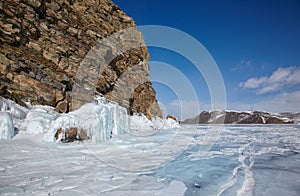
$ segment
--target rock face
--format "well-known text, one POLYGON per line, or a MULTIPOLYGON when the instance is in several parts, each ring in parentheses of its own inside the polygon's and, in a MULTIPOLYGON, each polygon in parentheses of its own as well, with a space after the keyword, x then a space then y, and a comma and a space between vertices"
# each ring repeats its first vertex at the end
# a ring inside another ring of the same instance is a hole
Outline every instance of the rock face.
POLYGON ((185 120, 180 123, 185 124, 238 124, 287 124, 296 123, 287 115, 291 113, 275 114, 264 112, 257 111, 249 112, 227 111, 205 111, 203 112, 202 112, 198 115, 192 118, 188 119, 185 120))
POLYGON ((9 0, 0 2, 0 76, 0 96, 14 100, 20 104, 25 101, 29 101, 35 104, 41 104, 53 106, 60 112, 68 112, 77 108, 85 102, 90 101, 90 95, 97 92, 127 108, 129 113, 139 112, 143 113, 149 118, 162 115, 156 99, 156 94, 150 82, 148 61, 149 55, 141 34, 137 31, 134 21, 109 0, 87 0, 83 1, 73 0, 9 0), (127 29, 131 29, 130 34, 123 31, 127 29), (103 40, 110 40, 111 44, 103 40))

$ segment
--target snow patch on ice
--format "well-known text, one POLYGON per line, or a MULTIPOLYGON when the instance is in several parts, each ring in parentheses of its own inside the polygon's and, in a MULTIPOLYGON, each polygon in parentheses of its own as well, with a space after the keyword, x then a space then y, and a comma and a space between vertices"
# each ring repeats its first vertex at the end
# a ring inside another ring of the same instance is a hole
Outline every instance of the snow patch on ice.
POLYGON ((173 180, 168 187, 164 188, 160 194, 157 195, 164 196, 170 196, 168 195, 176 196, 180 196, 184 195, 186 190, 187 190, 187 188, 183 182, 179 181, 173 180))

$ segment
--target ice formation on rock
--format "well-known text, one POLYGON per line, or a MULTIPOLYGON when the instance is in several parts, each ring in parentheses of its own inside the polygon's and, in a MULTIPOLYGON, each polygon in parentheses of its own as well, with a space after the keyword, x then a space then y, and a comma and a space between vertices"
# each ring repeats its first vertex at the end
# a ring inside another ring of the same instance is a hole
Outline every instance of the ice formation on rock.
POLYGON ((2 136, 10 140, 14 134, 14 126, 19 130, 20 134, 32 135, 43 134, 43 141, 51 143, 63 140, 66 136, 66 131, 73 129, 79 130, 77 139, 80 139, 79 133, 83 131, 92 143, 97 143, 108 140, 114 136, 126 133, 146 133, 178 127, 178 123, 170 118, 165 120, 157 117, 150 120, 143 114, 135 114, 132 116, 128 116, 127 109, 114 102, 108 102, 104 97, 96 96, 94 103, 88 103, 82 106, 78 109, 72 112, 59 114, 52 107, 46 106, 33 106, 28 103, 28 108, 25 108, 9 100, 2 98, 0 100, 0 107, 3 112, 1 119, 1 126, 6 127, 1 129, 7 136, 2 136), (61 131, 57 133, 59 129, 61 131))
POLYGON ((0 112, 0 139, 6 139, 8 140, 13 138, 14 134, 14 126, 13 121, 11 115, 7 112, 0 112))

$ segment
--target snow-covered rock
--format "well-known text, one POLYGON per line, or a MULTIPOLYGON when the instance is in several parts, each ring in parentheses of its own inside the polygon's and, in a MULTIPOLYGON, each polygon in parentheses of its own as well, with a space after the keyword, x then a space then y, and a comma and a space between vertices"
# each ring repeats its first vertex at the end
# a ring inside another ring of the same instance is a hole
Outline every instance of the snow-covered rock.
POLYGON ((113 128, 113 121, 114 121, 113 117, 112 112, 108 106, 103 105, 99 105, 95 103, 87 103, 77 110, 66 114, 61 115, 51 123, 50 127, 45 136, 43 140, 47 142, 55 142, 55 135, 58 129, 67 130, 74 128, 81 129, 87 131, 87 135, 92 141, 96 143, 107 140, 111 137, 113 128))
POLYGON ((8 112, 0 112, 0 139, 4 139, 9 140, 13 138, 14 136, 14 125, 13 120, 11 116, 8 112))
POLYGON ((29 111, 24 121, 21 125, 21 131, 22 129, 25 133, 26 134, 38 134, 48 132, 46 131, 50 128, 52 121, 54 121, 57 117, 56 115, 48 113, 47 111, 41 110, 36 110, 34 111, 29 111))
POLYGON ((54 121, 50 123, 50 126, 44 138, 44 141, 49 142, 56 142, 55 133, 60 129, 64 130, 62 134, 71 129, 75 128, 79 130, 84 131, 87 136, 92 142, 96 143, 110 139, 114 135, 124 134, 125 132, 129 132, 129 116, 127 112, 126 108, 120 106, 116 103, 106 101, 105 98, 100 97, 96 97, 96 103, 88 103, 84 105, 77 110, 66 114, 60 114, 54 121))
POLYGON ((91 141, 96 143, 110 139, 114 135, 118 135, 129 131, 129 116, 126 109, 120 106, 116 103, 109 102, 103 97, 95 97, 96 102, 83 105, 81 108, 72 112, 60 114, 56 112, 53 107, 37 105, 33 106, 28 103, 27 108, 20 106, 12 101, 1 97, 0 102, 0 110, 5 113, 2 118, 1 123, 3 135, 10 129, 4 128, 4 126, 9 125, 9 119, 14 119, 15 123, 11 125, 14 132, 14 126, 17 127, 21 134, 31 135, 44 134, 43 142, 56 142, 55 135, 58 130, 61 129, 65 131, 75 128, 86 131, 87 136, 91 141))
POLYGON ((179 123, 175 121, 176 120, 170 118, 166 119, 164 119, 157 117, 151 120, 148 119, 145 115, 141 114, 134 114, 134 115, 130 117, 130 129, 134 132, 143 132, 157 130, 164 130, 173 128, 177 128, 179 127, 179 123))
POLYGON ((85 130, 75 128, 65 129, 59 128, 61 129, 58 129, 55 135, 55 137, 56 141, 60 141, 65 143, 68 142, 74 142, 76 140, 86 140, 90 138, 87 135, 85 130))
MULTIPOLYGON (((173 119, 162 119, 158 117, 149 120, 144 114, 136 114, 130 117, 127 113, 127 109, 121 106, 116 103, 107 101, 104 97, 96 96, 94 103, 88 103, 76 110, 69 113, 64 113, 62 114, 55 112, 54 108, 47 106, 36 105, 34 106, 27 103, 27 109, 9 100, 2 98, 0 100, 0 106, 1 110, 8 114, 3 119, 3 125, 11 120, 11 124, 7 123, 12 127, 12 137, 15 126, 18 129, 20 134, 29 135, 43 134, 43 142, 53 143, 61 141, 67 141, 81 140, 80 134, 94 143, 97 143, 108 140, 114 136, 126 133, 141 135, 146 135, 156 133, 157 131, 169 129, 178 127, 179 125, 177 121, 173 119), (70 134, 70 130, 78 130, 73 133, 72 131, 72 138, 65 138, 70 134)), ((2 128, 3 132, 7 132, 9 130, 2 128)))
POLYGON ((132 116, 130 116, 130 130, 134 132, 143 132, 151 130, 156 128, 153 123, 153 122, 148 119, 144 114, 135 114, 132 116))
POLYGON ((17 104, 10 100, 5 99, 1 97, 0 98, 0 111, 4 112, 9 112, 14 118, 23 119, 26 117, 28 111, 29 111, 28 109, 17 104))
POLYGON ((179 127, 179 123, 173 119, 169 118, 165 120, 165 123, 164 128, 167 129, 174 128, 178 128, 179 127))

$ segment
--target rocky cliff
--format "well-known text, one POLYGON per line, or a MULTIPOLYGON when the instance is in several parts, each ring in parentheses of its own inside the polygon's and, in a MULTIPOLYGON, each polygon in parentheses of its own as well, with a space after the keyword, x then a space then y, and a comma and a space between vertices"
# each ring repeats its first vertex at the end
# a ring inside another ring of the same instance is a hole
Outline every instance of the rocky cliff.
POLYGON ((294 113, 284 113, 278 114, 266 112, 254 111, 249 112, 229 111, 206 111, 202 112, 198 115, 192 118, 187 119, 181 122, 183 124, 239 124, 284 124, 299 123, 299 115, 298 113, 292 114, 294 113))
POLYGON ((148 61, 149 55, 141 34, 136 30, 136 26, 132 18, 128 17, 122 10, 109 0, 4 0, 0 1, 0 68, 1 82, 0 95, 13 100, 20 104, 25 101, 29 101, 34 104, 43 104, 53 106, 60 112, 66 112, 76 109, 85 102, 89 102, 93 94, 97 92, 127 108, 129 113, 142 112, 149 118, 162 115, 156 99, 156 94, 150 82, 148 61))

